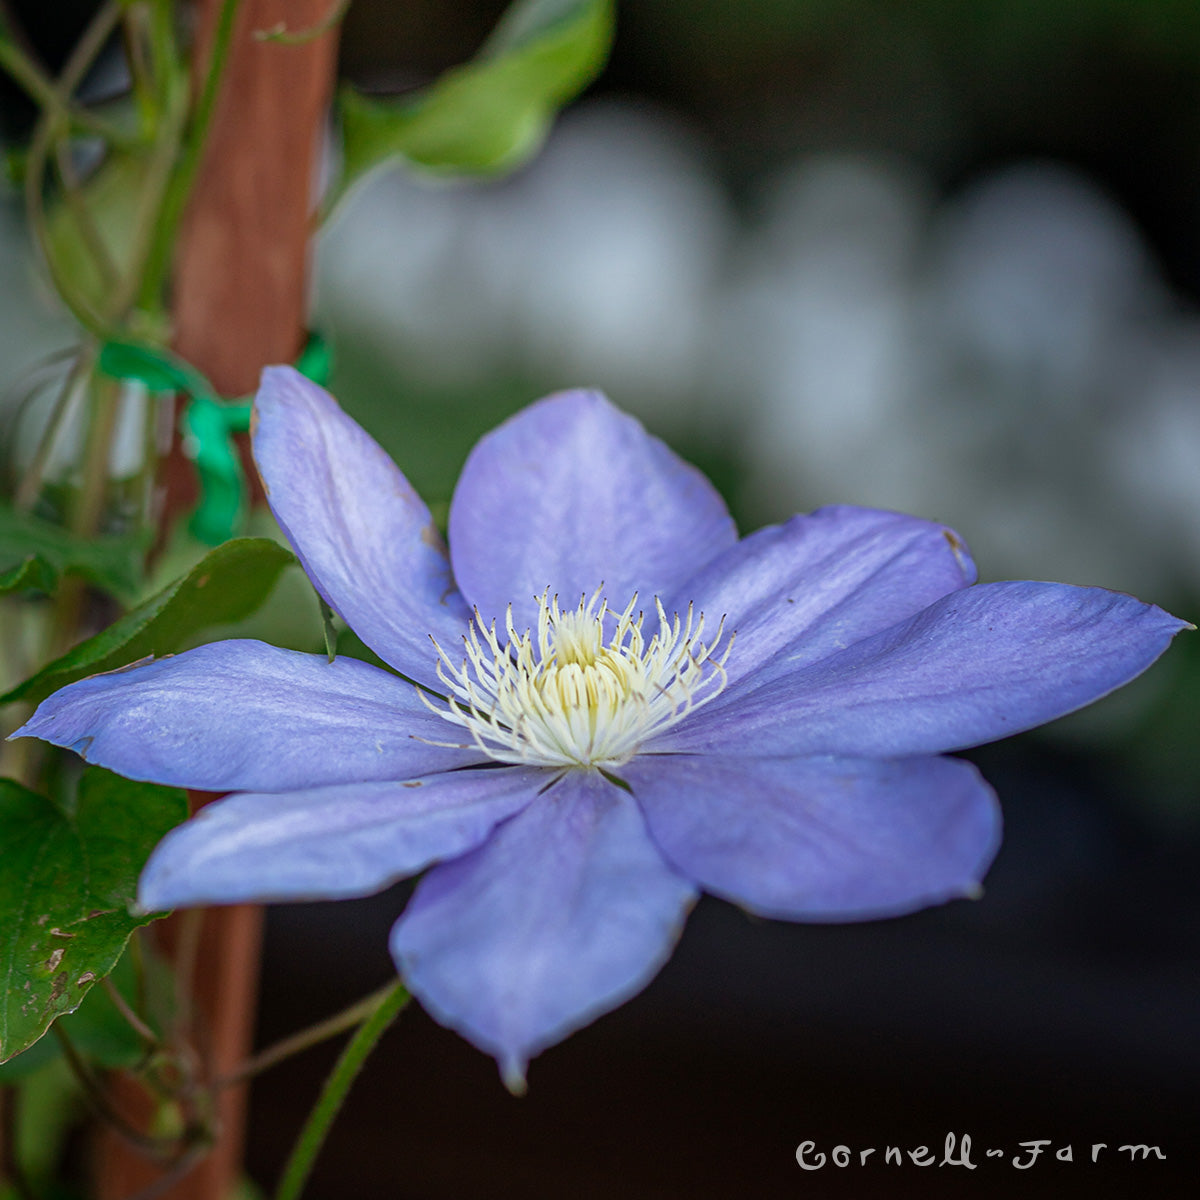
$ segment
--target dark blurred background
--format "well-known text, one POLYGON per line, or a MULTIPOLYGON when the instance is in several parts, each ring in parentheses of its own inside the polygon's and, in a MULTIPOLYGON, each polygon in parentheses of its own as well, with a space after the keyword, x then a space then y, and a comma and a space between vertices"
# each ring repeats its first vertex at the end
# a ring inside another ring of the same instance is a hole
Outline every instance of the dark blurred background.
MULTIPOLYGON (((1200 11, 1174 0, 640 0, 620 6, 617 46, 606 76, 562 119, 539 160, 506 182, 459 185, 386 171, 345 202, 320 242, 315 322, 335 344, 334 389, 438 508, 477 435, 554 387, 595 383, 713 475, 745 530, 825 502, 856 502, 904 509, 953 524, 976 552, 983 578, 1041 577, 1120 588, 1200 621, 1200 11)), ((489 1060, 415 1010, 407 1012, 368 1065, 333 1134, 308 1195, 399 1200, 845 1196, 1181 1196, 1198 1194, 1200 936, 1200 648, 1186 635, 1142 681, 1084 714, 973 755, 1002 797, 1008 833, 982 898, 883 923, 822 927, 763 922, 708 899, 696 909, 674 958, 646 992, 533 1062, 528 1096, 511 1099, 489 1060), (941 1148, 949 1132, 971 1135, 976 1169, 881 1165, 885 1146, 941 1148), (800 1141, 876 1150, 869 1166, 802 1172, 793 1155, 800 1141), (1166 1158, 1130 1165, 1120 1144, 1157 1144, 1166 1158), (1010 1165, 1031 1138, 1052 1143, 1028 1171, 1010 1165)), ((269 920, 260 1029, 264 1044, 347 1003, 389 977, 386 933, 405 900, 403 887, 363 901, 274 908, 269 920)), ((354 0, 345 24, 342 74, 368 90, 416 87, 477 49, 504 3, 354 0)), ((0 374, 69 339, 23 259, 17 204, 0 209, 0 374)), ((269 1187, 336 1051, 327 1047, 270 1073, 254 1086, 249 1168, 269 1187)), ((24 5, 48 58, 70 45, 72 18, 89 4, 24 5)), ((314 618, 277 635, 297 646, 320 642, 314 618)), ((20 133, 22 108, 6 93, 7 131, 20 133)))

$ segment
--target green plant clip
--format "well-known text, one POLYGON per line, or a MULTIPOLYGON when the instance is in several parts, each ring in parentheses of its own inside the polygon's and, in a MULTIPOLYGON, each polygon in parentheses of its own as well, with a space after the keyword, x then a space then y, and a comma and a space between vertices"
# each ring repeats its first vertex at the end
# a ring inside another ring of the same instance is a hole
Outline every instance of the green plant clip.
MULTIPOLYGON (((153 393, 183 393, 189 398, 180 420, 183 452, 194 462, 200 482, 200 501, 188 524, 193 535, 206 544, 216 546, 230 539, 244 524, 247 506, 247 488, 241 460, 233 439, 235 434, 249 431, 253 397, 222 401, 204 374, 168 350, 145 343, 110 340, 101 349, 97 369, 113 378, 137 380, 153 393)), ((318 334, 311 334, 296 364, 297 370, 320 385, 326 383, 333 363, 328 345, 318 334)))

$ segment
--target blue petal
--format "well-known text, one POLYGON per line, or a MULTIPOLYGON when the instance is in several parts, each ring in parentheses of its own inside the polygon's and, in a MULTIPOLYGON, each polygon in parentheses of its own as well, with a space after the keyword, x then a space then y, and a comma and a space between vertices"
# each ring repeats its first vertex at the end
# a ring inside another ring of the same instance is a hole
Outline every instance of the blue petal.
POLYGON ((616 410, 599 392, 575 391, 554 395, 526 409, 480 440, 467 460, 452 501, 448 528, 455 574, 464 596, 488 619, 502 617, 510 601, 519 629, 534 623, 535 598, 548 588, 568 607, 601 586, 616 607, 623 608, 635 591, 649 604, 735 542, 737 533, 720 497, 701 473, 681 460, 634 419, 616 410))
POLYGON ((429 641, 431 633, 444 645, 455 645, 470 618, 452 582, 445 547, 427 508, 381 447, 339 408, 332 396, 289 367, 267 368, 255 402, 254 453, 271 508, 321 596, 380 657, 411 678, 437 687, 436 654, 429 641))
MULTIPOLYGON (((976 568, 960 538, 945 526, 893 512, 837 505, 793 518, 783 525, 759 529, 707 565, 669 598, 668 611, 685 611, 689 603, 704 613, 710 629, 724 616, 726 632, 736 631, 736 640, 726 665, 730 685, 742 679, 755 685, 825 657, 917 613, 941 597, 974 582, 976 568)), ((731 702, 737 690, 730 687, 719 704, 731 702)))
POLYGON ((206 805, 194 818, 169 833, 150 857, 140 880, 139 904, 147 911, 190 905, 260 901, 342 898, 369 894, 436 861, 464 853, 483 841, 497 823, 525 806, 545 783, 545 772, 531 767, 491 770, 463 770, 406 781, 347 784, 279 794, 240 794, 206 805))
POLYGON ((838 755, 854 757, 898 757, 933 754, 985 743, 1038 725, 1086 705, 1139 675, 1163 652, 1173 636, 1188 624, 1122 593, 1050 583, 1010 582, 979 585, 948 595, 914 617, 838 653, 750 691, 722 710, 701 709, 647 747, 657 751, 703 751, 742 755, 838 755))
POLYGON ((1000 812, 993 793, 969 763, 951 759, 860 760, 828 758, 753 759, 707 756, 642 756, 621 770, 645 814, 652 835, 671 864, 706 889, 765 916, 824 921, 865 919, 900 914, 975 892, 1000 843, 1000 812))
POLYGON ((50 696, 14 737, 35 736, 75 751, 88 761, 135 779, 212 791, 284 791, 339 782, 406 778, 482 760, 476 749, 452 749, 419 740, 455 742, 460 731, 426 710, 411 684, 366 663, 341 656, 330 664, 324 657, 280 649, 260 642, 235 640, 209 644, 168 658, 79 681, 50 696))
POLYGON ((435 1018, 497 1057, 507 1085, 521 1087, 528 1058, 642 989, 669 956, 696 891, 669 867, 650 840, 641 814, 627 793, 603 780, 598 773, 571 772, 468 856, 436 867, 424 878, 391 936, 392 953, 409 987, 435 1018))

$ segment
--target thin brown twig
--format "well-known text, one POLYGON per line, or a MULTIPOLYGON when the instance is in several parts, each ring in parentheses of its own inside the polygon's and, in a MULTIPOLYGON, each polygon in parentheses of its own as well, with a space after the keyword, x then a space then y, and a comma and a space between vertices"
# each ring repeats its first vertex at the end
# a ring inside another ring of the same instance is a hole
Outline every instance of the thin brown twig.
POLYGON ((142 1019, 134 1010, 112 981, 111 976, 106 976, 101 982, 116 1007, 122 1016, 138 1035, 152 1047, 158 1047, 161 1043, 159 1037, 142 1019))
POLYGON ((51 1027, 59 1042, 65 1058, 83 1093, 85 1100, 96 1116, 110 1126, 136 1149, 155 1161, 159 1161, 179 1144, 179 1139, 157 1137, 144 1133, 136 1128, 124 1117, 114 1109, 103 1088, 88 1065, 84 1061, 57 1020, 51 1027))

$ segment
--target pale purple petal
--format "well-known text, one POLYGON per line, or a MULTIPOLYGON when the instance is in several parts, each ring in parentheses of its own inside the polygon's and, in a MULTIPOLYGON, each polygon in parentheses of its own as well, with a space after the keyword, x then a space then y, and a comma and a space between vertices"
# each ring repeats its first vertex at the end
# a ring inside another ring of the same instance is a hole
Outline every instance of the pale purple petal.
POLYGON ((596 392, 574 391, 557 394, 529 407, 480 440, 468 458, 453 497, 448 530, 455 575, 464 596, 486 619, 501 618, 510 601, 519 629, 533 624, 535 600, 547 588, 569 607, 603 586, 613 605, 621 610, 636 591, 648 605, 736 541, 736 531, 724 504, 707 479, 596 392))
POLYGON ((417 697, 415 686, 379 668, 342 656, 330 664, 323 655, 309 655, 246 639, 208 644, 175 656, 78 681, 48 697, 15 736, 35 736, 80 753, 86 760, 134 779, 212 791, 284 791, 340 782, 406 778, 482 760, 477 749, 449 749, 422 741, 462 742, 461 731, 429 712, 417 697))
MULTIPOLYGON (((795 517, 782 525, 758 530, 717 558, 670 596, 667 611, 685 611, 689 603, 705 615, 707 628, 714 629, 723 616, 726 634, 736 631, 735 643, 726 665, 730 685, 741 679, 756 684, 814 662, 915 614, 944 595, 975 582, 975 566, 960 538, 945 526, 893 512, 837 505, 795 517)), ((730 687, 719 704, 736 703, 737 689, 730 687)))
POLYGON ((546 782, 546 771, 533 768, 463 770, 400 782, 351 783, 278 794, 240 794, 206 805, 195 817, 170 832, 153 852, 140 878, 139 905, 147 911, 190 905, 260 901, 342 898, 370 894, 441 859, 457 856, 479 845, 499 822, 525 806, 546 782))
POLYGON ((271 509, 322 597, 380 657, 413 679, 436 686, 436 653, 429 642, 431 633, 445 645, 453 645, 463 633, 469 616, 452 582, 446 550, 427 508, 388 456, 360 426, 346 415, 328 393, 287 366, 266 369, 255 402, 254 453, 271 509))
POLYGON ((829 754, 856 757, 900 757, 938 753, 985 743, 1037 726, 1096 700, 1143 672, 1187 623, 1122 593, 1050 583, 1009 582, 979 585, 950 594, 912 618, 821 661, 741 695, 738 703, 715 713, 703 708, 646 747, 655 751, 701 751, 752 756, 829 754))
POLYGON ((424 878, 391 937, 391 950, 410 989, 434 1017, 497 1057, 508 1086, 520 1087, 528 1058, 641 989, 669 956, 696 891, 668 866, 648 836, 642 816, 630 796, 595 773, 572 772, 513 819, 501 825, 483 846, 462 858, 436 867, 424 878))
POLYGON ((826 758, 751 759, 713 756, 645 756, 630 762, 621 772, 645 813, 651 833, 669 861, 704 888, 761 915, 804 920, 858 920, 899 914, 974 893, 1000 842, 1000 812, 992 791, 968 762, 944 758, 865 760, 826 758))

